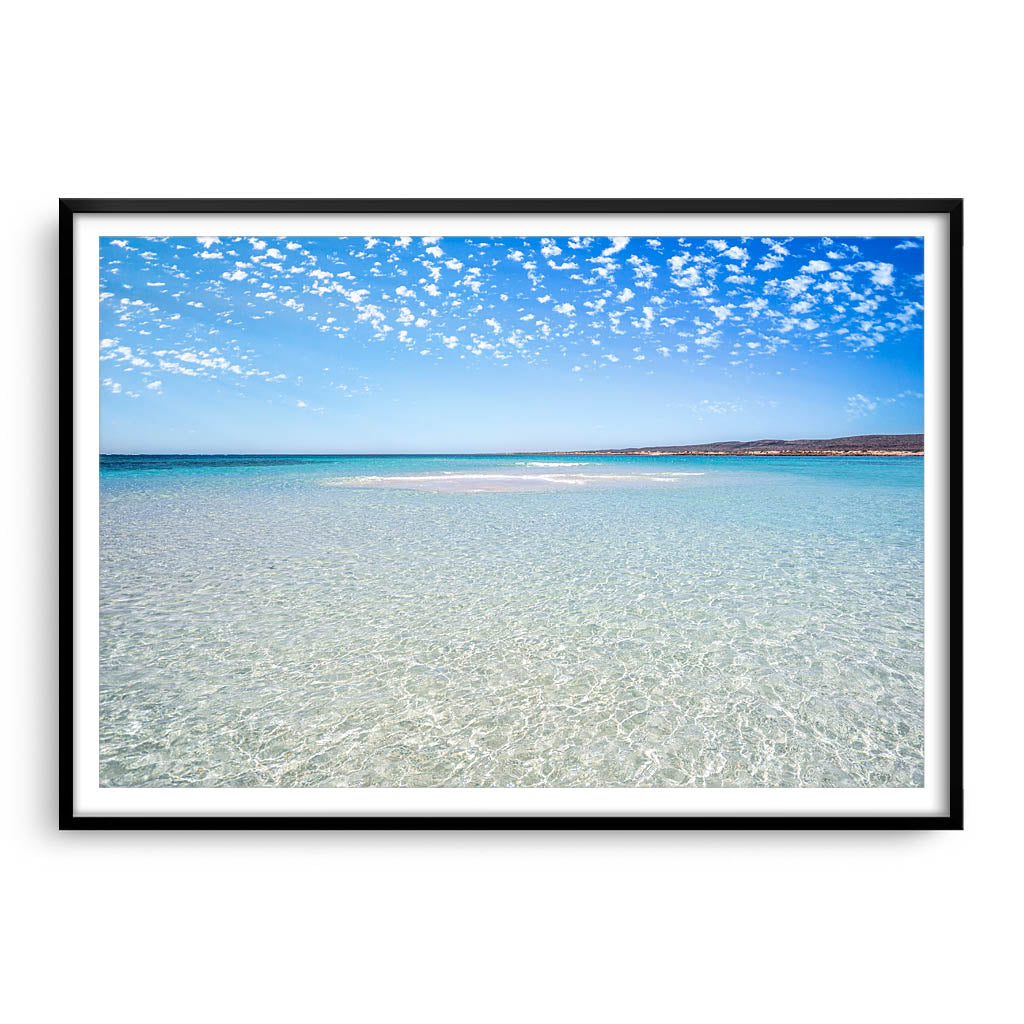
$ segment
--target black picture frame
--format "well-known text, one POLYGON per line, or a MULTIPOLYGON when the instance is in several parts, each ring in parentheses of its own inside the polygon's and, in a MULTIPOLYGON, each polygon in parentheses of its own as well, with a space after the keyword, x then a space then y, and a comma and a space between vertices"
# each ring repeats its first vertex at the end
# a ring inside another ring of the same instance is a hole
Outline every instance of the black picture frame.
POLYGON ((963 762, 963 199, 842 198, 700 199, 555 198, 427 199, 70 198, 59 200, 60 479, 66 494, 60 505, 59 735, 58 825, 61 830, 244 829, 609 829, 826 830, 845 829, 960 830, 964 825, 963 762), (370 213, 533 214, 933 214, 948 217, 949 479, 948 782, 947 812, 933 815, 598 815, 532 816, 232 815, 79 815, 74 807, 73 549, 74 503, 67 496, 73 470, 74 238, 76 214, 366 214, 370 213))

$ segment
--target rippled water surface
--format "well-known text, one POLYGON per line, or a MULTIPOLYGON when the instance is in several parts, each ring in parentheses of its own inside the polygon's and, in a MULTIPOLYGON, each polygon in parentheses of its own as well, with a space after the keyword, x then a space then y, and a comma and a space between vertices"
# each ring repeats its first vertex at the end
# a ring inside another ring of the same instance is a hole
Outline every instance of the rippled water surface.
POLYGON ((101 464, 101 784, 113 786, 917 786, 923 785, 923 465, 918 458, 224 457, 104 457, 101 464))

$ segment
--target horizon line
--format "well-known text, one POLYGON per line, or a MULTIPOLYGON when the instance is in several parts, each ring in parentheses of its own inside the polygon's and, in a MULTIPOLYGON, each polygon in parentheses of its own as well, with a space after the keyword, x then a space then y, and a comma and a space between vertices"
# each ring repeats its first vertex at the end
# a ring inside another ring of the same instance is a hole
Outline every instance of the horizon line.
POLYGON ((794 439, 762 438, 746 441, 735 440, 702 442, 689 444, 637 445, 616 449, 608 447, 593 449, 576 448, 487 451, 342 451, 320 452, 282 451, 159 452, 135 451, 100 452, 100 457, 231 457, 362 457, 432 457, 455 456, 470 457, 580 454, 624 455, 652 451, 667 451, 671 449, 701 449, 725 445, 776 444, 793 444, 801 442, 820 444, 832 441, 851 441, 871 439, 894 439, 925 438, 922 431, 897 434, 844 435, 830 438, 798 438, 794 439))

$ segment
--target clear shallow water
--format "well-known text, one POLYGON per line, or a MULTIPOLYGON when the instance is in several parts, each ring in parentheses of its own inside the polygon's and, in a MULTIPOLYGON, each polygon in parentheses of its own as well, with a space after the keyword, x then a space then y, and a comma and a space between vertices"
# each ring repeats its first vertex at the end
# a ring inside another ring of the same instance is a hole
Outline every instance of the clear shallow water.
POLYGON ((104 457, 101 461, 101 784, 116 786, 917 786, 923 784, 923 459, 820 458, 224 457, 104 457))

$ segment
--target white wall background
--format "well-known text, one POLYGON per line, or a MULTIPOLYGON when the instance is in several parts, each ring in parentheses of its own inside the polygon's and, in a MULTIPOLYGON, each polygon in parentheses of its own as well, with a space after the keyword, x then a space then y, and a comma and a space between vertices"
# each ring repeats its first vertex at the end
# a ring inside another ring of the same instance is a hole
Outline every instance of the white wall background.
POLYGON ((674 1018, 808 1021, 997 1019, 1017 1002, 1009 974, 1019 968, 1021 761, 1019 472, 1007 444, 1020 430, 1020 12, 1009 4, 881 3, 562 3, 276 4, 175 2, 15 5, 6 14, 3 60, 5 213, 1 235, 5 453, 3 759, 5 1003, 15 1020, 100 1019, 111 1021, 338 1019, 556 1020, 674 1018), (58 834, 55 829, 57 196, 228 196, 926 196, 967 196, 967 830, 961 834, 135 834, 58 834))

